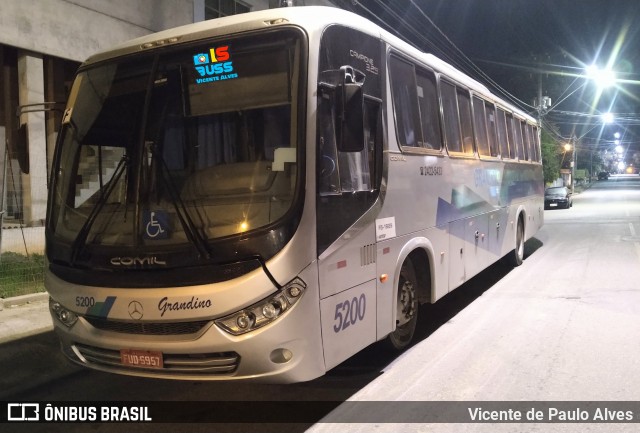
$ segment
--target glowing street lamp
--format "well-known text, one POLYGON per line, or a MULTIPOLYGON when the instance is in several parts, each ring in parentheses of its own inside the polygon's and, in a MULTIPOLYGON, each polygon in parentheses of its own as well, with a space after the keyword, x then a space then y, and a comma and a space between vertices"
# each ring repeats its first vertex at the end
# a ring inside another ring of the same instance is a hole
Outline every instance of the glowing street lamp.
POLYGON ((613 113, 609 112, 605 112, 607 113, 603 113, 601 116, 603 123, 608 124, 613 123, 615 119, 613 113))
POLYGON ((593 64, 586 67, 586 71, 587 77, 593 80, 600 89, 602 89, 614 86, 616 82, 616 77, 614 72, 610 68, 602 69, 593 64))

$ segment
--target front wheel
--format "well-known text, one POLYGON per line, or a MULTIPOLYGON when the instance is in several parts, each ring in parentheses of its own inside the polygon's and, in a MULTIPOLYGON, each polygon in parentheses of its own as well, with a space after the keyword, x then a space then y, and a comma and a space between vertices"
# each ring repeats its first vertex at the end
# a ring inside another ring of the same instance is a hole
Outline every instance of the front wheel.
POLYGON ((418 316, 418 304, 417 281, 412 263, 408 258, 401 267, 397 293, 396 320, 396 327, 394 331, 388 335, 386 340, 387 346, 396 351, 401 351, 407 348, 410 344, 413 338, 416 328, 418 316))

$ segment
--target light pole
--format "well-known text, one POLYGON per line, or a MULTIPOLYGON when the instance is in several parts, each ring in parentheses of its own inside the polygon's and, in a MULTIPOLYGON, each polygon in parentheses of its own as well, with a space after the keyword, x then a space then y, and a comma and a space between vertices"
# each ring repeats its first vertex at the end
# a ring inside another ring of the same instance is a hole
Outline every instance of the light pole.
POLYGON ((571 192, 573 193, 575 189, 575 171, 576 157, 575 140, 575 136, 571 139, 573 143, 565 143, 564 148, 565 152, 572 151, 570 166, 570 182, 571 192))

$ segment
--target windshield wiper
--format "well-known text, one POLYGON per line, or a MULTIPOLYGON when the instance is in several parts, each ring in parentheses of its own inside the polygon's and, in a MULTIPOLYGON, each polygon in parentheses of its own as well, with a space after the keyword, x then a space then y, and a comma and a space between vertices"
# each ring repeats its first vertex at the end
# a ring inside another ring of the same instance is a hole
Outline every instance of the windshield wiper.
POLYGON ((101 193, 96 204, 95 204, 86 220, 72 244, 71 251, 71 257, 70 261, 72 266, 74 265, 78 257, 86 244, 87 237, 99 213, 106 203, 109 197, 117 185, 119 179, 125 171, 127 166, 128 158, 125 154, 119 162, 112 176, 108 183, 108 188, 105 193, 101 193))
POLYGON ((161 173, 160 178, 169 192, 171 202, 176 210, 177 215, 187 237, 205 259, 210 259, 211 257, 206 237, 201 234, 192 219, 180 195, 177 191, 173 179, 164 159, 157 154, 156 150, 156 146, 152 144, 151 149, 154 161, 160 161, 160 169, 161 173))

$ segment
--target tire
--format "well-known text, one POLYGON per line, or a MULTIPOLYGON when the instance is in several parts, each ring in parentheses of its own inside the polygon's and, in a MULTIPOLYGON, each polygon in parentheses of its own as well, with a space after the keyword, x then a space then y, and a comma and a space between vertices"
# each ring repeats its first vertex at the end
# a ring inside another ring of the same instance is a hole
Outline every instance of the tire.
POLYGON ((515 248, 508 255, 508 263, 515 267, 519 266, 523 263, 524 257, 524 225, 521 218, 518 219, 515 236, 515 248))
POLYGON ((411 343, 417 326, 419 304, 417 291, 418 287, 415 271, 412 263, 410 259, 406 259, 401 268, 397 292, 396 323, 396 329, 388 335, 385 341, 387 347, 395 351, 401 351, 407 348, 411 343))

